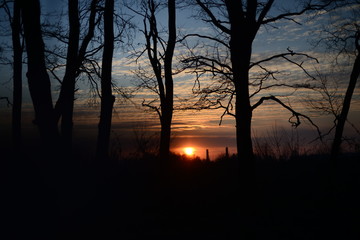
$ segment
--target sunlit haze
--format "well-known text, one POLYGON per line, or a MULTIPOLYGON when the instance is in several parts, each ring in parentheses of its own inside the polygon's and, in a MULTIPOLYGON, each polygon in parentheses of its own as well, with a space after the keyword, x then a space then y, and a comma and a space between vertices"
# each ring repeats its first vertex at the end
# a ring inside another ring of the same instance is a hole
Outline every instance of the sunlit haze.
POLYGON ((185 147, 184 149, 184 153, 189 156, 192 156, 194 154, 195 150, 193 147, 185 147))

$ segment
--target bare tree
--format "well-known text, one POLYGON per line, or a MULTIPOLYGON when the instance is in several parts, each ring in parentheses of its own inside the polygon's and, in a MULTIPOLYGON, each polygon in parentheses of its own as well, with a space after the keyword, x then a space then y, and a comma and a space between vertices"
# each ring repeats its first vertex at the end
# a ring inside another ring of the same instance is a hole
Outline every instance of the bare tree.
POLYGON ((28 63, 28 68, 27 75, 30 93, 35 111, 35 122, 38 126, 42 139, 45 145, 51 148, 55 143, 58 137, 58 132, 51 95, 51 85, 49 76, 46 70, 44 50, 45 52, 40 20, 40 5, 39 0, 18 0, 24 27, 24 34, 28 63))
POLYGON ((171 127, 173 112, 174 99, 173 78, 173 69, 172 65, 176 40, 176 11, 175 0, 171 0, 167 1, 168 19, 168 37, 167 41, 163 40, 159 33, 156 14, 161 4, 153 0, 147 0, 143 2, 143 13, 133 10, 144 17, 144 28, 142 31, 146 41, 144 50, 139 54, 138 58, 146 52, 150 62, 153 74, 149 74, 149 72, 143 69, 139 69, 139 71, 135 72, 142 82, 141 86, 154 92, 158 98, 149 102, 143 102, 143 105, 155 111, 159 117, 161 126, 159 152, 159 157, 164 160, 168 159, 170 149, 171 127))
POLYGON ((79 40, 80 34, 80 28, 78 4, 78 0, 69 0, 68 5, 69 36, 67 53, 66 60, 66 67, 65 72, 62 83, 60 94, 57 102, 55 108, 58 112, 57 116, 62 116, 61 127, 61 134, 63 139, 63 143, 67 145, 66 149, 71 148, 72 140, 73 114, 75 85, 76 75, 79 70, 78 63, 79 40))
POLYGON ((354 7, 352 16, 349 21, 346 21, 340 25, 334 24, 335 29, 329 32, 331 35, 330 40, 341 44, 340 53, 342 52, 349 51, 346 49, 349 42, 352 47, 353 51, 354 60, 350 76, 349 81, 345 95, 342 105, 341 111, 336 120, 337 121, 334 140, 332 145, 331 154, 331 158, 333 165, 336 165, 336 159, 339 153, 342 141, 343 133, 345 125, 350 108, 353 93, 355 89, 357 81, 359 77, 360 73, 360 34, 359 17, 359 13, 360 1, 354 1, 350 6, 354 7))
POLYGON ((108 157, 110 135, 112 115, 113 105, 116 97, 112 93, 112 62, 114 47, 114 30, 113 24, 114 0, 105 0, 104 21, 104 45, 102 63, 101 86, 101 108, 100 121, 98 127, 97 152, 97 157, 99 159, 108 157))
POLYGON ((197 37, 209 43, 197 47, 201 49, 200 54, 189 47, 190 55, 183 60, 187 69, 191 69, 197 76, 195 87, 196 93, 200 95, 200 103, 196 108, 223 108, 224 112, 221 118, 227 114, 235 117, 236 125, 237 147, 238 154, 244 169, 253 169, 254 167, 251 133, 251 123, 253 111, 265 101, 272 100, 291 112, 291 116, 288 121, 295 127, 299 126, 302 118, 309 120, 311 124, 316 125, 306 116, 296 111, 290 106, 274 95, 263 96, 256 99, 260 92, 274 88, 284 87, 293 88, 309 87, 308 83, 296 83, 292 84, 284 82, 279 83, 277 78, 280 72, 267 67, 267 63, 275 61, 284 61, 298 67, 309 80, 314 79, 303 64, 305 60, 318 61, 307 54, 296 52, 289 48, 285 52, 257 60, 252 57, 252 45, 261 27, 275 23, 281 20, 287 20, 298 23, 294 18, 310 11, 320 10, 331 4, 329 0, 325 3, 313 1, 307 1, 296 10, 287 10, 274 16, 273 8, 274 0, 264 1, 251 0, 247 1, 217 0, 195 0, 196 4, 201 10, 200 17, 214 28, 214 35, 188 34, 183 38, 197 37), (206 87, 200 87, 200 80, 202 76, 214 79, 213 83, 206 87), (209 50, 210 42, 213 42, 212 49, 209 50))
POLYGON ((13 2, 12 10, 12 14, 7 2, 5 0, 1 7, 3 7, 8 17, 11 28, 12 38, 13 60, 13 92, 12 115, 12 130, 13 144, 15 148, 20 146, 22 141, 21 126, 21 118, 22 96, 22 65, 23 45, 21 37, 22 28, 21 17, 20 9, 18 1, 13 2))
MULTIPOLYGON (((331 160, 334 170, 336 166, 336 159, 340 152, 345 124, 348 120, 347 118, 350 108, 352 97, 360 71, 360 48, 359 37, 360 39, 359 12, 360 2, 357 0, 352 0, 344 2, 339 1, 334 9, 330 12, 328 21, 319 32, 318 40, 311 42, 316 47, 323 46, 328 50, 328 54, 335 54, 334 62, 331 64, 331 68, 317 73, 319 81, 318 87, 314 88, 320 94, 320 98, 315 99, 311 99, 307 101, 311 108, 321 113, 334 116, 334 124, 323 136, 330 135, 335 129, 335 133, 331 148, 331 160), (344 74, 339 75, 334 73, 334 69, 339 69, 344 72, 349 72, 349 80, 345 96, 340 90, 343 83, 344 74)), ((354 127, 351 123, 349 124, 354 127)))
MULTIPOLYGON (((73 119, 73 115, 75 95, 75 86, 76 80, 79 76, 82 73, 88 52, 88 47, 94 36, 95 27, 100 22, 100 17, 97 17, 99 0, 92 0, 89 9, 89 14, 87 26, 87 31, 80 45, 80 32, 79 5, 78 0, 72 1, 68 1, 68 9, 69 31, 68 38, 60 41, 67 41, 67 46, 66 67, 64 76, 62 80, 60 94, 55 106, 56 120, 59 121, 61 117, 61 134, 65 145, 67 149, 71 149, 72 139, 73 119)), ((58 39, 61 38, 55 34, 50 32, 49 34, 58 39)), ((92 50, 96 53, 96 48, 92 50)), ((54 74, 53 70, 50 71, 54 74)))
MULTIPOLYGON (((195 86, 206 108, 223 108, 225 113, 235 117, 238 160, 239 167, 240 187, 239 192, 245 196, 242 200, 243 224, 252 223, 255 209, 253 204, 255 193, 255 165, 251 132, 251 127, 253 111, 266 101, 273 101, 290 112, 292 116, 288 120, 295 127, 299 126, 303 117, 315 126, 310 118, 293 109, 290 105, 270 93, 259 97, 259 93, 273 88, 284 87, 296 88, 307 87, 308 83, 304 82, 291 84, 277 81, 278 71, 266 66, 271 61, 284 61, 298 67, 309 80, 314 79, 303 64, 305 60, 318 61, 307 54, 296 52, 289 48, 282 53, 260 59, 254 59, 252 51, 252 46, 260 28, 277 22, 281 20, 298 23, 295 18, 310 11, 322 10, 331 3, 329 2, 304 1, 304 4, 289 10, 273 11, 274 0, 263 1, 251 0, 244 1, 236 0, 195 0, 196 5, 200 10, 199 17, 214 27, 213 35, 196 33, 185 35, 184 40, 194 36, 206 43, 195 48, 189 47, 190 55, 183 60, 185 67, 196 74, 196 81, 195 86), (211 86, 201 87, 201 78, 213 79, 211 86)), ((249 236, 253 237, 254 233, 249 232, 249 236)))
MULTIPOLYGON (((101 96, 99 82, 102 78, 101 73, 101 53, 104 46, 103 29, 101 24, 104 14, 104 1, 99 0, 81 1, 68 1, 68 13, 69 31, 63 31, 64 26, 62 22, 58 23, 49 22, 47 27, 46 36, 58 42, 53 48, 49 48, 47 57, 48 71, 61 83, 60 93, 55 106, 56 120, 61 122, 61 133, 63 141, 68 150, 71 150, 73 126, 73 114, 74 110, 75 94, 77 90, 76 84, 78 80, 82 78, 90 84, 90 101, 96 102, 101 96), (65 73, 62 78, 58 76, 63 72, 59 70, 65 66, 65 73)), ((129 20, 122 14, 119 15, 114 12, 114 17, 116 34, 114 38, 115 43, 123 42, 124 38, 123 33, 131 28, 129 20)))

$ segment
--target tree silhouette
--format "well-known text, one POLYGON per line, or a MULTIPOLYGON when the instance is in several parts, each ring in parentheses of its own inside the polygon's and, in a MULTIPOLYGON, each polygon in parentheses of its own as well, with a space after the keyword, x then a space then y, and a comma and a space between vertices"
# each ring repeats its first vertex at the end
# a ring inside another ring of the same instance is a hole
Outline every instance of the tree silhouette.
POLYGON ((50 150, 56 143, 58 136, 58 132, 51 95, 51 85, 49 76, 46 70, 44 50, 44 45, 41 28, 40 19, 40 5, 39 0, 18 0, 19 4, 24 28, 24 34, 28 63, 28 69, 27 74, 29 89, 35 113, 35 118, 34 122, 38 125, 39 131, 43 142, 48 148, 43 150, 50 150))
POLYGON ((79 14, 78 5, 78 0, 69 0, 68 3, 69 36, 68 41, 68 46, 66 60, 66 67, 65 72, 62 83, 59 97, 55 106, 55 108, 57 111, 57 117, 62 116, 61 127, 61 133, 63 142, 66 149, 70 149, 72 142, 73 115, 74 101, 75 83, 77 72, 79 71, 78 60, 79 43, 80 31, 79 14))
POLYGON ((157 100, 153 100, 149 102, 143 102, 143 106, 148 107, 156 112, 159 117, 161 126, 159 152, 159 157, 164 160, 169 157, 171 130, 171 126, 173 114, 173 107, 174 97, 172 65, 173 58, 176 41, 176 11, 175 0, 171 0, 167 1, 168 19, 168 37, 167 41, 163 40, 159 33, 156 14, 161 4, 158 2, 151 0, 143 1, 143 13, 133 10, 144 18, 144 28, 142 31, 146 40, 145 49, 136 57, 138 58, 145 53, 147 53, 147 57, 150 62, 153 74, 149 74, 149 72, 141 69, 134 73, 142 80, 141 87, 149 89, 157 95, 159 99, 159 105, 156 105, 157 100))
POLYGON ((260 96, 252 105, 250 99, 257 95, 263 90, 279 87, 288 87, 292 88, 307 87, 307 84, 272 83, 265 85, 266 80, 277 80, 276 76, 279 72, 266 67, 267 62, 281 60, 296 66, 310 79, 314 79, 303 65, 304 59, 318 61, 307 54, 294 52, 289 46, 285 52, 254 61, 252 50, 253 43, 261 27, 283 20, 297 22, 294 18, 307 12, 321 10, 330 5, 330 2, 307 1, 298 9, 278 11, 271 11, 274 5, 274 0, 263 1, 251 0, 244 1, 236 0, 195 0, 196 5, 201 9, 199 15, 205 22, 210 23, 214 30, 214 35, 203 35, 198 33, 185 35, 183 39, 187 39, 191 37, 196 37, 208 42, 200 46, 190 47, 190 55, 183 59, 184 67, 196 73, 196 85, 201 102, 206 105, 194 106, 200 108, 224 108, 224 114, 229 114, 235 117, 240 189, 241 199, 242 224, 244 233, 249 238, 255 238, 251 228, 256 210, 254 204, 256 200, 255 163, 252 142, 251 127, 253 111, 260 106, 263 102, 271 100, 279 104, 291 113, 289 121, 294 127, 299 126, 301 118, 306 118, 314 125, 310 118, 300 113, 274 95, 260 96), (201 88, 201 77, 214 79, 214 83, 208 87, 201 88), (262 73, 257 75, 251 75, 251 71, 262 73), (209 50, 210 41, 214 46, 209 50), (250 87, 255 90, 251 92, 250 87), (197 48, 201 50, 196 52, 197 48))
POLYGON ((334 140, 332 144, 331 153, 331 159, 335 169, 336 159, 340 151, 340 147, 342 142, 343 133, 345 125, 349 111, 353 94, 356 86, 357 80, 360 74, 360 27, 357 23, 359 20, 359 13, 360 1, 354 1, 348 4, 353 8, 352 16, 351 16, 345 21, 340 24, 335 23, 330 27, 334 27, 336 29, 331 29, 329 33, 329 38, 327 39, 333 47, 337 47, 339 52, 348 52, 347 45, 350 45, 350 49, 355 49, 351 52, 353 52, 354 60, 347 88, 343 102, 340 114, 336 118, 336 124, 334 140))
POLYGON ((13 4, 12 14, 7 2, 5 1, 1 7, 4 8, 9 20, 11 28, 12 41, 13 57, 13 92, 12 115, 12 126, 13 144, 15 148, 20 147, 22 141, 21 124, 21 118, 22 96, 22 58, 24 46, 23 46, 21 38, 22 26, 20 9, 18 1, 14 1, 13 4))
POLYGON ((330 70, 322 71, 318 71, 319 86, 314 89, 322 96, 318 99, 309 99, 308 103, 311 108, 334 117, 334 124, 323 136, 329 135, 335 129, 335 133, 331 148, 331 161, 334 170, 336 167, 336 160, 340 152, 341 146, 343 139, 343 133, 350 108, 352 98, 360 71, 360 45, 359 41, 360 29, 357 23, 359 19, 358 17, 359 13, 358 9, 360 5, 360 1, 354 0, 355 1, 337 2, 336 6, 328 15, 328 21, 319 32, 318 40, 311 42, 315 47, 324 46, 330 54, 335 54, 335 58, 330 70), (351 70, 345 97, 340 91, 341 80, 339 82, 339 77, 333 69, 351 70), (344 14, 344 9, 348 10, 344 14), (350 64, 353 67, 350 69, 350 64))
POLYGON ((114 30, 113 24, 114 0, 105 0, 104 19, 104 45, 102 63, 101 86, 101 106, 100 121, 98 127, 97 150, 97 157, 99 159, 108 157, 109 146, 111 125, 113 105, 116 97, 112 95, 112 62, 114 47, 114 30))
MULTIPOLYGON (((47 55, 48 71, 60 82, 61 86, 60 93, 55 106, 56 121, 61 121, 61 135, 64 143, 67 149, 71 150, 73 127, 73 116, 75 100, 75 94, 77 90, 76 82, 81 78, 85 79, 90 85, 90 92, 91 96, 89 102, 96 102, 101 96, 99 84, 101 80, 101 52, 104 46, 102 21, 104 9, 104 1, 97 0, 85 1, 80 1, 68 1, 68 13, 69 31, 59 15, 59 22, 52 20, 46 27, 45 35, 56 42, 54 47, 47 49, 47 55), (65 72, 61 78, 59 75, 65 72), (64 71, 60 70, 65 67, 64 71)), ((124 31, 130 29, 129 19, 126 19, 123 15, 119 15, 114 12, 114 18, 116 30, 115 42, 124 42, 124 31)))
MULTIPOLYGON (((68 9, 69 31, 67 42, 67 46, 66 67, 64 76, 62 80, 60 93, 57 101, 55 107, 56 118, 57 122, 61 119, 61 133, 63 141, 67 149, 70 150, 72 142, 73 120, 75 86, 76 80, 83 71, 83 65, 86 60, 86 56, 88 53, 88 47, 94 36, 95 27, 99 22, 100 17, 97 17, 99 0, 92 0, 89 7, 89 12, 87 31, 80 45, 80 33, 79 6, 78 0, 73 1, 69 0, 68 3, 68 9)), ((51 33, 52 35, 56 35, 56 33, 51 33)))
MULTIPOLYGON (((253 111, 265 101, 271 100, 278 103, 292 114, 288 121, 295 127, 299 125, 302 117, 311 120, 306 116, 294 110, 279 98, 273 95, 261 97, 253 105, 250 101, 262 91, 280 87, 295 88, 309 87, 308 84, 273 83, 265 84, 267 80, 277 81, 278 71, 265 67, 266 63, 273 61, 284 61, 298 67, 310 79, 314 79, 302 64, 306 60, 318 61, 307 54, 295 52, 288 47, 286 52, 278 54, 255 61, 252 57, 252 45, 261 27, 269 24, 273 24, 281 20, 286 20, 298 23, 294 18, 307 12, 320 10, 330 5, 331 1, 325 3, 313 1, 304 3, 300 9, 288 10, 273 16, 272 8, 275 1, 271 0, 263 2, 252 0, 246 1, 218 0, 195 0, 196 4, 201 10, 200 17, 215 28, 215 35, 188 34, 182 39, 187 39, 191 37, 196 37, 213 43, 212 51, 208 49, 208 44, 190 49, 190 55, 182 60, 186 68, 195 72, 197 80, 195 87, 195 92, 200 95, 200 100, 194 108, 223 108, 224 112, 221 119, 226 113, 235 117, 236 125, 237 149, 239 158, 246 169, 254 169, 253 152, 251 134, 251 123, 253 111), (215 83, 207 87, 200 88, 200 81, 201 77, 213 78, 215 83), (196 48, 205 49, 199 53, 195 52, 196 48), (260 73, 250 75, 251 71, 260 73), (252 93, 249 88, 254 89, 252 93)), ((316 126, 310 121, 318 130, 316 126)))

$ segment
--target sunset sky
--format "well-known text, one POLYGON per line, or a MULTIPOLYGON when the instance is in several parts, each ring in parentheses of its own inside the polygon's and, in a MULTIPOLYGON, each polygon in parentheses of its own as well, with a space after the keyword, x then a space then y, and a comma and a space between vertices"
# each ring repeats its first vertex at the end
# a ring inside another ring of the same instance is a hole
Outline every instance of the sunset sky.
MULTIPOLYGON (((319 63, 309 60, 302 64, 313 75, 317 71, 328 76, 329 83, 337 82, 339 94, 344 94, 352 65, 345 59, 340 59, 342 68, 333 67, 334 55, 325 50, 323 46, 315 47, 311 44, 319 39, 319 32, 328 21, 328 15, 320 14, 316 16, 304 15, 295 19, 300 25, 290 21, 281 21, 274 25, 260 29, 253 46, 253 62, 277 54, 286 52, 288 48, 294 51, 306 53, 318 59, 319 63)), ((172 129, 173 134, 172 151, 179 153, 184 153, 184 147, 193 147, 196 155, 204 158, 206 149, 210 150, 210 158, 214 158, 225 151, 225 147, 229 147, 230 154, 235 153, 235 123, 233 117, 228 115, 224 117, 221 125, 219 125, 222 110, 176 110, 174 113, 172 129)), ((115 94, 117 98, 113 116, 113 138, 119 139, 119 145, 124 153, 133 152, 136 146, 135 135, 144 133, 149 137, 159 131, 159 120, 157 114, 140 106, 143 99, 153 99, 151 93, 146 91, 138 91, 130 101, 124 101, 120 96, 115 94)), ((287 121, 291 114, 273 102, 269 102, 262 105, 253 112, 253 137, 265 137, 276 129, 280 131, 287 131, 289 135, 298 134, 301 144, 305 146, 316 137, 316 130, 305 121, 295 131, 287 121)), ((89 105, 89 85, 86 81, 82 80, 77 83, 79 90, 76 94, 74 126, 75 141, 80 146, 95 146, 97 124, 99 120, 99 105, 95 104, 89 105)), ((314 91, 306 90, 296 90, 287 88, 265 91, 251 99, 252 104, 262 96, 275 95, 280 96, 283 101, 290 104, 295 110, 311 117, 324 133, 332 126, 333 120, 332 116, 324 116, 320 112, 309 109, 305 102, 311 98, 317 99, 320 95, 314 91)), ((140 65, 144 68, 149 68, 147 58, 140 58, 137 64, 129 57, 133 50, 126 48, 118 48, 114 54, 113 69, 113 80, 116 86, 129 91, 136 85, 137 81, 132 72, 140 65)), ((284 61, 276 61, 266 64, 268 69, 280 71, 278 78, 280 82, 317 84, 296 67, 284 61)), ((210 26, 192 17, 196 12, 182 9, 177 12, 177 24, 179 35, 191 33, 207 34, 213 30, 210 26)), ((191 97, 191 90, 194 83, 195 76, 186 71, 174 76, 175 108, 182 106, 182 99, 191 97)), ((31 125, 32 113, 32 106, 27 87, 27 83, 24 75, 23 124, 24 134, 36 137, 36 128, 31 125)), ((11 67, 1 65, 0 70, 0 96, 12 98, 11 67)), ((0 135, 10 138, 11 107, 7 106, 6 101, 0 101, 0 135)), ((353 99, 349 117, 350 122, 360 129, 360 92, 357 86, 353 99)), ((42 13, 64 10, 65 1, 42 0, 42 13)), ((271 14, 275 15, 280 7, 286 7, 296 6, 295 1, 288 1, 277 1, 271 14)), ((137 30, 132 42, 137 51, 144 46, 143 36, 137 30)), ((59 88, 59 83, 52 78, 53 100, 56 101, 59 88)), ((174 62, 174 66, 178 66, 178 59, 182 56, 184 49, 179 43, 174 62)), ((360 137, 352 128, 348 127, 344 135, 360 137)), ((166 16, 162 13, 158 21, 161 26, 166 27, 166 16)), ((142 28, 141 19, 136 17, 132 20, 136 26, 142 28)), ((9 42, 11 38, 1 37, 0 43, 9 42)), ((259 71, 255 69, 250 75, 255 76, 259 71)), ((211 82, 206 80, 202 83, 204 87, 211 82)), ((343 21, 342 15, 338 15, 339 21, 343 21)), ((10 53, 2 52, 2 56, 10 53)))

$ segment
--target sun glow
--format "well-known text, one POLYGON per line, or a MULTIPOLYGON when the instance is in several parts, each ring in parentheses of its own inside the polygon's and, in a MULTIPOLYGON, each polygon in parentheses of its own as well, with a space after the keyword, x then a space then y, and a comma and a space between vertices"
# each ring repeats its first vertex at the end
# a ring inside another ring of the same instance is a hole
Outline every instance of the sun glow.
POLYGON ((190 156, 194 155, 195 149, 192 147, 185 147, 184 149, 184 153, 189 156, 190 156))

